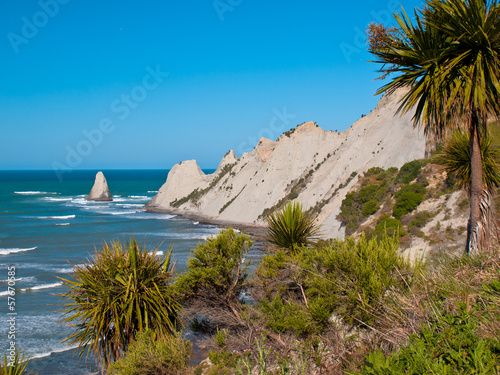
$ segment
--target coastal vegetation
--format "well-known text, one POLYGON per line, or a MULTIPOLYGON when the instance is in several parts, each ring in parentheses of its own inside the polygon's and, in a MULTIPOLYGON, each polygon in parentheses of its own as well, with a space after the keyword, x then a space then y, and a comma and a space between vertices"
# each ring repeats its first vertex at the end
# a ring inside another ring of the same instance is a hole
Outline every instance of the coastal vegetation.
POLYGON ((96 251, 86 264, 74 266, 73 280, 61 279, 69 290, 62 296, 67 301, 64 309, 65 321, 74 325, 76 331, 66 339, 69 343, 78 345, 80 357, 86 349, 92 351, 105 367, 122 358, 139 333, 146 330, 152 330, 156 339, 163 339, 169 336, 183 325, 179 314, 180 306, 174 296, 170 283, 174 276, 174 265, 171 259, 171 247, 163 257, 158 256, 157 249, 149 251, 132 239, 124 245, 119 240, 105 245, 100 251, 96 251))
MULTIPOLYGON (((293 202, 313 174, 313 168, 288 186, 284 200, 261 215, 267 217, 269 247, 251 276, 246 258, 254 240, 235 229, 224 229, 192 249, 185 272, 175 276, 171 249, 162 257, 155 248, 150 252, 135 242, 106 244, 83 265, 74 266, 74 280, 65 279, 66 319, 76 330, 66 341, 78 344, 80 356, 86 348, 95 353, 110 374, 195 374, 199 375, 232 374, 358 374, 363 375, 404 374, 500 374, 500 269, 498 237, 481 234, 496 224, 490 198, 499 187, 498 152, 488 137, 487 117, 500 114, 499 33, 500 7, 496 1, 466 0, 427 0, 425 8, 415 14, 415 22, 405 14, 396 16, 398 28, 371 25, 369 32, 371 51, 382 65, 383 76, 392 78, 379 92, 391 92, 402 86, 410 88, 399 109, 404 112, 416 106, 415 123, 423 122, 426 132, 444 136, 448 129, 463 127, 462 132, 453 134, 431 160, 415 160, 395 169, 372 168, 360 175, 353 174, 333 192, 332 196, 358 176, 357 187, 346 195, 338 217, 346 227, 346 238, 318 240, 315 219, 328 197, 305 213, 300 203, 293 202), (428 254, 427 260, 406 258, 399 249, 411 237, 424 237, 422 230, 436 213, 418 208, 424 200, 450 195, 456 185, 464 189, 469 199, 470 213, 465 254, 428 254), (181 334, 184 320, 207 338, 208 359, 194 369, 188 367, 191 344, 181 334), (436 173, 444 178, 430 181, 436 173)), ((204 192, 198 190, 171 204, 175 206, 190 201, 195 204, 204 192)), ((213 185, 232 170, 228 164, 213 185)), ((24 372, 23 358, 17 361, 21 365, 15 374, 24 372)))
POLYGON ((488 245, 480 238, 485 238, 483 222, 488 221, 480 207, 486 204, 484 194, 482 159, 480 144, 480 133, 486 130, 489 116, 500 116, 500 36, 500 7, 497 1, 469 0, 428 0, 422 10, 415 11, 414 20, 405 13, 395 15, 397 27, 393 28, 372 24, 368 31, 370 51, 375 57, 375 62, 381 64, 382 78, 391 77, 388 83, 381 87, 377 93, 391 92, 401 87, 408 87, 409 91, 402 100, 399 110, 405 112, 415 108, 414 122, 416 126, 422 123, 427 133, 434 133, 440 136, 448 129, 459 127, 468 132, 470 141, 470 212, 466 248, 467 252, 475 253, 488 245))
POLYGON ((26 367, 28 363, 28 358, 26 358, 26 354, 21 354, 19 347, 15 352, 13 358, 8 358, 6 354, 4 354, 3 361, 0 361, 0 375, 34 375, 38 374, 31 371, 26 371, 26 367))
POLYGON ((290 251, 294 251, 296 247, 313 244, 311 243, 316 240, 319 233, 319 228, 315 221, 316 217, 303 211, 301 203, 296 202, 287 202, 280 211, 276 211, 267 217, 268 235, 268 242, 282 248, 286 248, 290 251))

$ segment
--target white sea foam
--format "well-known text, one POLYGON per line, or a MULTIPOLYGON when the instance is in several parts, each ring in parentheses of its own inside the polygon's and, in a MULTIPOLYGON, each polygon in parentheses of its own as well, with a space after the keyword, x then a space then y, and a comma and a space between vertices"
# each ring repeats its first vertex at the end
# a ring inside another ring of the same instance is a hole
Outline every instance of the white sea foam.
POLYGON ((161 237, 169 239, 192 240, 205 240, 210 237, 215 235, 218 233, 167 233, 169 232, 163 233, 158 233, 152 232, 154 233, 139 233, 136 235, 146 236, 161 237))
POLYGON ((0 248, 0 255, 7 255, 15 253, 23 252, 28 251, 34 250, 38 247, 32 247, 30 248, 0 248))
POLYGON ((44 195, 49 194, 53 195, 60 194, 56 192, 52 192, 34 191, 14 191, 14 194, 25 195, 44 195))
MULTIPOLYGON (((164 254, 164 252, 162 251, 157 251, 156 254, 156 256, 163 256, 164 254)), ((153 254, 153 252, 149 252, 149 254, 153 254)))
POLYGON ((54 216, 41 216, 38 218, 43 219, 50 219, 61 220, 72 219, 76 217, 76 215, 73 214, 73 215, 54 216))
POLYGON ((141 199, 145 200, 146 199, 151 199, 147 196, 135 196, 131 195, 133 196, 129 196, 129 198, 136 199, 141 199))
POLYGON ((93 201, 88 201, 84 198, 74 198, 70 200, 72 204, 85 205, 93 203, 93 201))
POLYGON ((69 223, 58 223, 54 225, 58 226, 67 226, 71 224, 69 223))
POLYGON ((147 191, 147 193, 156 193, 159 191, 147 191))
MULTIPOLYGON (((36 277, 32 276, 28 277, 26 277, 18 278, 13 281, 17 282, 31 282, 36 281, 36 277)), ((12 280, 0 280, 0 284, 5 284, 12 280)))
POLYGON ((197 221, 193 222, 193 225, 198 225, 199 223, 200 222, 197 221))
POLYGON ((135 219, 150 219, 167 220, 172 219, 176 217, 175 215, 164 214, 160 214, 145 212, 141 210, 142 211, 137 211, 137 214, 132 217, 135 219))
POLYGON ((73 267, 69 267, 65 268, 59 268, 55 270, 55 272, 60 273, 73 273, 74 271, 73 267))
POLYGON ((70 201, 73 199, 69 197, 63 198, 65 197, 44 197, 43 199, 45 200, 57 202, 60 201, 70 201))
POLYGON ((29 292, 33 291, 46 289, 55 288, 62 285, 62 283, 58 282, 57 283, 45 284, 35 286, 27 288, 20 289, 21 292, 29 292))
POLYGON ((3 291, 1 292, 0 293, 0 297, 6 296, 10 295, 10 292, 8 291, 3 291))
POLYGON ((134 214, 139 211, 95 211, 98 213, 108 215, 127 215, 134 214))
POLYGON ((58 349, 55 349, 49 352, 44 352, 39 354, 35 354, 30 356, 30 359, 41 358, 47 357, 51 355, 52 354, 59 353, 71 350, 77 349, 80 346, 78 345, 74 345, 72 346, 65 346, 58 349))

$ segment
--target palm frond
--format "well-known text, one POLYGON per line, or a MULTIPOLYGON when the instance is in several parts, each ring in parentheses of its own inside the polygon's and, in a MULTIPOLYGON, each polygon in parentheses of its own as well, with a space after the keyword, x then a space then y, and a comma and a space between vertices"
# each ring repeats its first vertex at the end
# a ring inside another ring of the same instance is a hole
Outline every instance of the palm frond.
MULTIPOLYGON (((462 188, 469 194, 471 183, 471 161, 470 142, 468 133, 457 130, 449 138, 446 145, 440 154, 435 158, 439 164, 444 165, 449 176, 453 177, 462 188)), ((483 169, 483 184, 488 191, 495 192, 500 185, 500 150, 492 147, 492 138, 487 131, 482 133, 480 142, 480 146, 483 169)))

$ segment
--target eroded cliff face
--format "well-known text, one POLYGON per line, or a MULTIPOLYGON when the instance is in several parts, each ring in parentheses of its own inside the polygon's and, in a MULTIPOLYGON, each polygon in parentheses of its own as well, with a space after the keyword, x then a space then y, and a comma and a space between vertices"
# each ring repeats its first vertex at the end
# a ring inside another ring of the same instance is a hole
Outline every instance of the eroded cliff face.
POLYGON ((403 92, 397 91, 391 95, 382 97, 375 109, 344 132, 325 131, 312 122, 307 122, 282 135, 276 142, 262 138, 252 152, 243 154, 239 160, 232 150, 224 156, 216 172, 210 175, 204 174, 194 160, 182 162, 172 168, 164 185, 146 207, 152 210, 163 210, 180 214, 197 214, 211 220, 263 226, 267 214, 287 200, 292 199, 302 203, 303 207, 319 213, 318 220, 322 226, 323 235, 330 237, 343 236, 341 224, 336 218, 342 201, 357 179, 356 175, 372 167, 400 167, 406 162, 425 157, 426 141, 422 129, 415 129, 412 124, 413 111, 402 116, 395 115, 403 92))

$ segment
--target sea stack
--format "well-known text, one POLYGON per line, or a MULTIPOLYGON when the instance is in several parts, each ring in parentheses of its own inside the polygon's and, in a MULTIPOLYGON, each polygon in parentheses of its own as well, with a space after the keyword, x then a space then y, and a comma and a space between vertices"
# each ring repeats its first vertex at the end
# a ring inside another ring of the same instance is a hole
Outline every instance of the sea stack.
POLYGON ((100 170, 96 176, 94 184, 88 196, 86 196, 86 200, 93 201, 112 201, 112 197, 108 187, 107 182, 102 172, 100 170))

